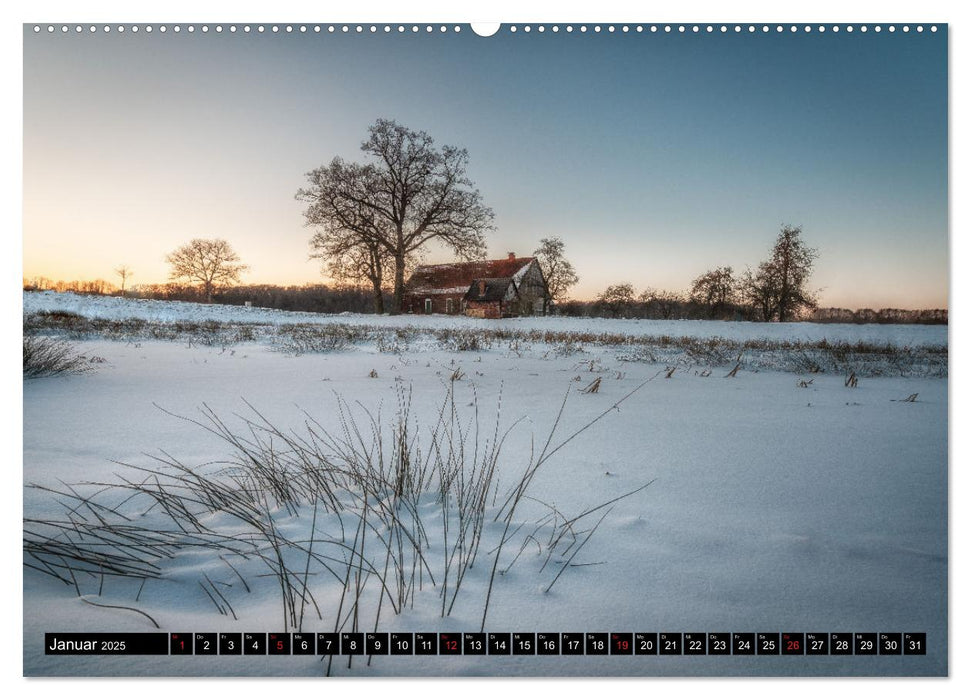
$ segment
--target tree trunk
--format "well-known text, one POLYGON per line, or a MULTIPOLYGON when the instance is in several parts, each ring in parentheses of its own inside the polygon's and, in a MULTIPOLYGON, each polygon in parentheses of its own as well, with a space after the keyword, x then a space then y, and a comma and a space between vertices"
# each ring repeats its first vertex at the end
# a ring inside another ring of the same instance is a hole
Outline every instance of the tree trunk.
POLYGON ((404 255, 395 255, 395 277, 393 297, 393 306, 391 313, 395 315, 402 313, 404 286, 404 276, 405 260, 404 255))
POLYGON ((374 300, 373 298, 374 310, 375 314, 385 314, 383 292, 380 280, 372 280, 374 300))

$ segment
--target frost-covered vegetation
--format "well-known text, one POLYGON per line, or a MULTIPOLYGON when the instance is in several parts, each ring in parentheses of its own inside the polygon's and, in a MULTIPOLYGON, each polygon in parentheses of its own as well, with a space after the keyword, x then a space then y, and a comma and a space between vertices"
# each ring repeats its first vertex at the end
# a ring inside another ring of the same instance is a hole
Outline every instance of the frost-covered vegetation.
POLYGON ((554 423, 540 453, 510 455, 503 450, 509 429, 496 407, 493 426, 478 424, 479 406, 461 415, 450 387, 437 412, 437 422, 419 427, 410 414, 410 396, 399 383, 398 405, 390 422, 337 400, 341 431, 333 434, 309 415, 301 430, 279 429, 254 409, 251 416, 233 428, 208 408, 192 424, 217 436, 226 447, 224 458, 193 466, 165 453, 148 466, 129 465, 111 481, 35 488, 52 494, 67 508, 55 518, 25 518, 25 565, 69 585, 83 602, 103 606, 83 596, 115 590, 114 609, 141 615, 158 628, 156 618, 137 607, 142 599, 148 604, 159 588, 190 587, 176 596, 193 596, 200 588, 218 614, 238 620, 250 597, 277 596, 282 631, 325 629, 344 632, 374 629, 415 605, 416 595, 434 595, 441 618, 449 617, 461 594, 478 598, 470 605, 481 612, 480 631, 485 629, 493 585, 516 566, 535 566, 548 594, 558 583, 569 586, 568 570, 616 503, 645 489, 650 482, 574 513, 564 513, 532 492, 534 478, 560 450, 604 417, 613 406, 570 435, 559 434, 554 423), (201 557, 209 562, 188 577, 179 562, 201 557), (477 563, 482 572, 472 593, 466 594, 463 585, 477 563))
POLYGON ((92 369, 94 365, 105 360, 96 356, 88 357, 77 352, 71 344, 62 339, 38 335, 24 334, 23 339, 23 378, 28 379, 66 374, 87 372, 92 369))
POLYGON ((471 352, 507 348, 521 355, 524 348, 540 356, 571 354, 584 347, 607 349, 621 361, 658 363, 686 368, 722 367, 812 373, 823 372, 864 376, 947 376, 948 358, 946 327, 907 326, 841 327, 830 325, 797 324, 793 337, 779 337, 776 325, 716 322, 650 322, 531 318, 492 322, 450 317, 385 317, 342 315, 326 317, 249 309, 227 309, 223 321, 220 309, 202 305, 169 303, 164 313, 145 313, 145 301, 96 306, 88 316, 77 312, 74 295, 60 295, 64 309, 50 309, 42 295, 28 295, 25 305, 24 331, 56 333, 75 339, 105 338, 122 341, 169 340, 192 344, 227 347, 256 340, 293 355, 360 348, 395 354, 434 348, 471 352))

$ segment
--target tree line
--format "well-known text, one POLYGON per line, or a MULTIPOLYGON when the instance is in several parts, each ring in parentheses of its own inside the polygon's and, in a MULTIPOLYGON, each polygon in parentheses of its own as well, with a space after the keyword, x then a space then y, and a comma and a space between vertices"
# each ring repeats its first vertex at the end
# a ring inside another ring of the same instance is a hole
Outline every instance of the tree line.
MULTIPOLYGON (((430 243, 441 244, 461 260, 483 260, 486 253, 485 233, 493 228, 494 215, 467 174, 468 151, 449 145, 438 147, 426 132, 413 130, 387 119, 376 120, 361 147, 364 162, 350 162, 338 157, 306 174, 307 183, 295 196, 307 205, 303 213, 306 225, 312 229, 309 258, 321 260, 322 268, 338 285, 241 285, 241 275, 249 268, 226 240, 196 238, 166 255, 171 280, 165 285, 128 285, 134 273, 126 264, 116 268, 121 294, 150 298, 240 304, 306 311, 364 311, 401 313, 406 280, 430 243), (362 308, 361 298, 370 299, 362 308)), ((569 290, 580 281, 559 237, 543 238, 534 253, 543 272, 555 314, 631 318, 695 318, 786 322, 801 319, 838 319, 856 322, 940 322, 941 312, 925 312, 915 321, 909 312, 887 309, 879 311, 818 310, 817 293, 808 285, 819 251, 804 244, 801 227, 783 224, 767 259, 737 275, 731 266, 716 267, 695 278, 688 293, 646 289, 638 294, 631 283, 611 284, 592 301, 569 300, 569 290)), ((91 294, 117 294, 118 287, 105 281, 57 283, 42 278, 24 282, 24 287, 91 294)))
MULTIPOLYGON (((244 306, 248 301, 252 306, 290 311, 299 311, 319 313, 370 313, 373 301, 369 290, 358 287, 309 283, 301 285, 242 284, 224 287, 212 292, 211 303, 244 306)), ((205 303, 208 297, 198 284, 170 282, 133 285, 126 290, 125 296, 129 298, 205 303)), ((53 291, 102 296, 122 296, 121 288, 103 280, 92 282, 71 282, 55 281, 42 277, 23 279, 23 290, 28 291, 53 291)))
MULTIPOLYGON (((713 315, 711 307, 683 293, 663 290, 647 289, 639 293, 629 283, 609 287, 607 291, 595 300, 569 300, 558 305, 556 312, 560 316, 591 318, 616 318, 658 320, 697 320, 762 321, 761 314, 750 306, 739 304, 725 306, 721 315, 713 315)), ((914 310, 890 308, 876 309, 854 309, 827 307, 808 311, 800 317, 801 321, 820 323, 877 324, 948 324, 948 309, 930 309, 914 310)))
POLYGON ((731 266, 716 267, 693 280, 689 293, 647 289, 638 295, 632 284, 626 282, 608 286, 593 302, 571 302, 560 306, 559 311, 565 315, 586 315, 614 317, 668 319, 673 318, 775 321, 784 322, 804 318, 817 307, 816 293, 809 288, 809 280, 818 251, 806 245, 801 238, 802 228, 783 224, 768 258, 753 271, 749 269, 737 276, 731 266))
POLYGON ((817 249, 809 247, 802 239, 802 227, 783 224, 767 259, 761 262, 755 270, 747 269, 743 274, 736 276, 731 266, 721 267, 708 271, 693 281, 690 294, 691 300, 707 309, 711 318, 724 318, 729 314, 754 320, 787 322, 804 317, 818 307, 817 292, 809 287, 809 282, 818 253, 817 249))
MULTIPOLYGON (((274 309, 320 313, 373 313, 372 292, 368 288, 310 283, 302 285, 237 285, 216 291, 213 296, 213 303, 239 305, 249 302, 254 306, 274 309)), ((638 295, 631 285, 630 295, 623 293, 613 299, 627 305, 623 308, 606 309, 596 301, 564 300, 557 307, 557 315, 576 317, 618 317, 642 319, 711 319, 710 308, 693 301, 686 294, 648 289, 638 295)), ((892 308, 876 309, 853 309, 827 307, 814 310, 804 320, 820 323, 929 324, 948 324, 948 309, 905 310, 892 308)), ((43 277, 23 278, 23 289, 29 291, 53 291, 95 295, 121 295, 121 288, 105 280, 83 281, 56 281, 43 277)), ((160 284, 142 284, 129 288, 126 293, 127 297, 174 301, 205 302, 205 295, 197 285, 171 282, 160 284)), ((745 315, 748 309, 739 306, 737 315, 729 316, 731 320, 759 320, 745 315)), ((386 293, 385 304, 391 304, 391 295, 386 293)))

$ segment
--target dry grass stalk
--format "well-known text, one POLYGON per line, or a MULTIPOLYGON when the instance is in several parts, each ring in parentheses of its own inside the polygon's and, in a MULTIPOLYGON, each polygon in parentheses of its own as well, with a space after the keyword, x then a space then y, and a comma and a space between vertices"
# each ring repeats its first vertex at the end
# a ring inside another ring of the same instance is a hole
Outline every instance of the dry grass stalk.
POLYGON ((584 388, 580 390, 582 394, 583 393, 587 394, 594 393, 598 393, 601 383, 601 377, 597 377, 596 379, 584 388))

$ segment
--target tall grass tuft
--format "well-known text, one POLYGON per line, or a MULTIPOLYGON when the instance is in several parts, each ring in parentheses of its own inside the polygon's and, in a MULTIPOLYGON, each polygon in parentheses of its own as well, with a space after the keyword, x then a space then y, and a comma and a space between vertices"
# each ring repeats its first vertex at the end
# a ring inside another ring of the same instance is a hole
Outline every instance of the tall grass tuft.
POLYGON ((303 631, 311 619, 339 631, 376 630, 389 615, 396 615, 435 595, 437 614, 447 618, 460 603, 480 610, 484 627, 498 573, 507 572, 533 552, 547 591, 562 578, 579 550, 586 546, 613 504, 647 485, 570 516, 530 494, 536 475, 559 451, 646 385, 645 381, 577 431, 558 437, 567 397, 539 453, 508 455, 503 448, 520 421, 505 424, 501 394, 491 418, 482 417, 474 386, 471 409, 455 399, 456 382, 448 382, 433 419, 419 424, 411 412, 412 390, 399 382, 392 419, 337 398, 333 427, 326 427, 307 413, 298 428, 281 429, 248 403, 249 414, 228 422, 204 405, 198 418, 175 416, 219 439, 228 448, 224 458, 193 467, 164 452, 147 465, 127 464, 114 481, 52 487, 36 485, 66 507, 60 518, 24 520, 24 565, 60 580, 79 596, 101 598, 108 579, 128 584, 129 598, 110 603, 146 615, 133 604, 146 605, 145 582, 186 580, 176 561, 186 557, 202 557, 197 577, 184 592, 218 614, 240 618, 254 595, 275 593, 284 630, 303 631), (485 559, 485 597, 466 593, 470 572, 485 559), (521 516, 523 503, 542 504, 539 515, 521 516), (566 561, 557 572, 545 571, 551 561, 566 561), (509 484, 500 488, 500 472, 509 484))
POLYGON ((93 363, 100 362, 100 358, 90 358, 77 352, 72 345, 63 340, 49 337, 25 334, 23 338, 23 378, 28 379, 74 373, 81 373, 91 370, 93 363))

